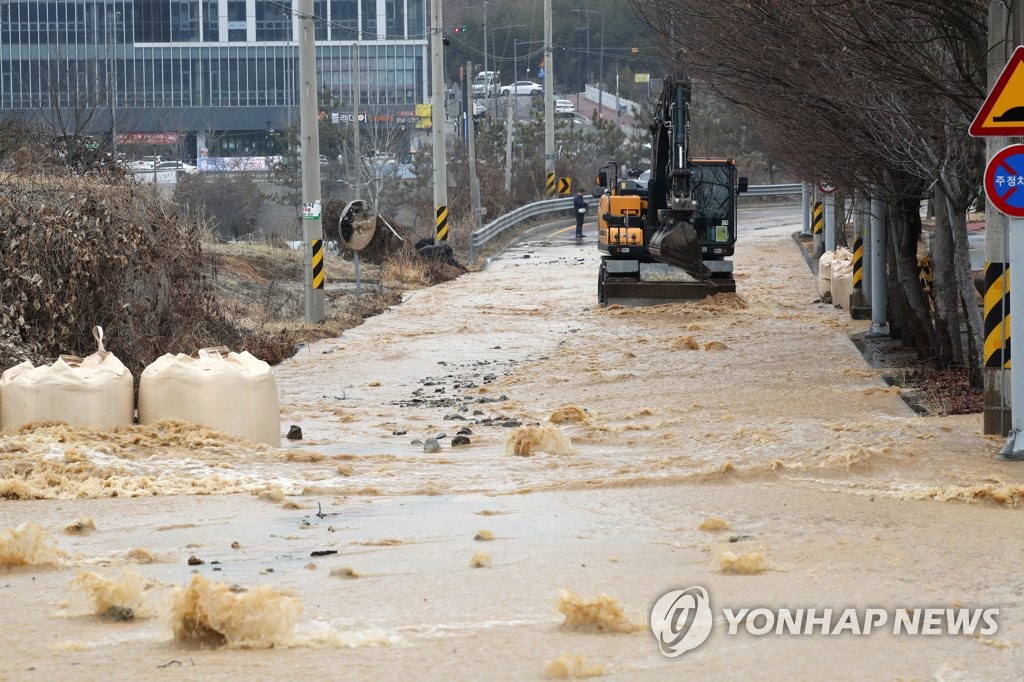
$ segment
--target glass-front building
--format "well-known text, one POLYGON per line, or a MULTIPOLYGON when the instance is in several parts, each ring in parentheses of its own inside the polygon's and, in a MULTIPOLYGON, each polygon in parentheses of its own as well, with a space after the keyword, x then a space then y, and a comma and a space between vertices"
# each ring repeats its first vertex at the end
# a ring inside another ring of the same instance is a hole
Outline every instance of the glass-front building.
MULTIPOLYGON (((0 115, 59 121, 64 132, 99 133, 110 131, 112 119, 118 139, 144 139, 146 134, 196 137, 196 155, 213 136, 280 129, 298 119, 298 40, 300 25, 296 0, 3 0, 0 4, 0 115)), ((368 116, 413 117, 416 103, 428 101, 426 0, 314 0, 317 76, 319 91, 331 93, 338 105, 351 109, 358 86, 360 109, 368 116)))

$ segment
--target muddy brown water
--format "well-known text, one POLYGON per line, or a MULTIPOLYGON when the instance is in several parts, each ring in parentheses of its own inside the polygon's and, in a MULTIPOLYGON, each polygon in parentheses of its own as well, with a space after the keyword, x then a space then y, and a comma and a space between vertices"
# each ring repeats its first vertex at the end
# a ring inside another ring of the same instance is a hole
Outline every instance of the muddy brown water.
POLYGON ((541 237, 507 252, 486 270, 407 297, 402 304, 336 339, 320 340, 277 368, 283 428, 298 423, 306 439, 275 449, 178 424, 113 434, 51 425, 0 437, 0 591, 13 623, 4 630, 0 679, 150 679, 275 678, 285 674, 331 679, 539 679, 572 669, 628 680, 670 677, 804 679, 1018 679, 1024 670, 1019 531, 1023 470, 995 458, 1002 441, 981 436, 981 415, 920 418, 865 364, 847 336, 867 325, 815 301, 814 282, 789 234, 800 227, 758 215, 758 231, 744 234, 735 257, 740 295, 646 308, 596 307, 597 255, 592 241, 578 245, 564 233, 541 237), (730 636, 720 608, 999 608, 999 629, 993 635, 730 636), (664 592, 693 585, 708 589, 716 622, 708 642, 676 659, 664 658, 649 631, 607 632, 601 626, 565 627, 558 603, 567 590, 606 622, 646 624, 649 608, 664 592), (412 441, 441 436, 441 452, 429 453, 412 441), (753 572, 727 572, 732 557, 748 560, 753 572), (469 445, 451 447, 458 430, 469 427, 469 445))

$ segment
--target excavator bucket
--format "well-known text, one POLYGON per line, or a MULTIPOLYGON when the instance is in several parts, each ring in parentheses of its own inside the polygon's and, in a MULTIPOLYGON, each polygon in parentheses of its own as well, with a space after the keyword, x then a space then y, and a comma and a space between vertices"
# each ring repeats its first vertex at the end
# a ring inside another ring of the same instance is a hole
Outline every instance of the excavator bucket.
POLYGON ((717 287, 712 278, 711 270, 704 264, 700 245, 694 225, 687 221, 679 219, 668 219, 650 239, 649 248, 651 254, 659 262, 681 268, 696 281, 709 287, 712 294, 717 287))

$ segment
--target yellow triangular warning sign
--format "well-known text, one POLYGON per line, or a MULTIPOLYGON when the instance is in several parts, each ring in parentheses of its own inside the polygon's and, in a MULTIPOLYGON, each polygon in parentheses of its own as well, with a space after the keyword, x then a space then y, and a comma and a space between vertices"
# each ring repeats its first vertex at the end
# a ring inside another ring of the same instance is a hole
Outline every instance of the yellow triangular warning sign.
POLYGON ((969 134, 976 137, 999 136, 1024 136, 1024 46, 1017 46, 1002 72, 969 128, 969 134))

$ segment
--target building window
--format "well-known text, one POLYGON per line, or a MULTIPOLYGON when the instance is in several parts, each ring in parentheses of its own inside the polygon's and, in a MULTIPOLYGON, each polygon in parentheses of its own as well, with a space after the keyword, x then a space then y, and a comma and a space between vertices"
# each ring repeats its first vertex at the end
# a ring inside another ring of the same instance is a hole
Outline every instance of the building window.
POLYGON ((377 36, 377 25, 376 0, 361 0, 362 12, 362 31, 364 40, 374 40, 377 36))
POLYGON ((202 23, 203 29, 202 42, 219 42, 219 33, 218 0, 203 0, 203 19, 202 23))
POLYGON ((170 4, 164 0, 136 0, 133 25, 136 42, 147 43, 165 43, 171 41, 171 25, 170 4))
POLYGON ((346 41, 358 39, 358 9, 357 0, 330 0, 330 19, 333 26, 331 38, 336 41, 346 41))
POLYGON ((228 15, 227 19, 228 37, 228 42, 245 42, 247 37, 246 8, 246 4, 245 0, 229 0, 227 4, 228 15))
POLYGON ((282 7, 277 3, 258 2, 256 6, 256 41, 286 41, 291 39, 292 15, 292 10, 282 7))
POLYGON ((385 4, 386 18, 386 37, 393 39, 400 39, 405 37, 405 20, 403 8, 404 0, 386 0, 385 4))
POLYGON ((425 0, 407 0, 408 22, 408 38, 413 39, 424 39, 426 35, 425 10, 425 0))
POLYGON ((198 40, 198 0, 172 0, 170 7, 171 23, 171 38, 173 42, 194 42, 198 40))

